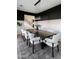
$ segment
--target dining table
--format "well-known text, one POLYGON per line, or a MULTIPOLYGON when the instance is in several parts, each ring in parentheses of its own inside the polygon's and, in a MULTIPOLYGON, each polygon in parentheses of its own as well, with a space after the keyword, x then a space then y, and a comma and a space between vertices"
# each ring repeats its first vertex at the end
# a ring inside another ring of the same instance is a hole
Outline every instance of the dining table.
POLYGON ((43 30, 30 29, 25 30, 28 31, 34 34, 36 35, 34 36, 40 37, 42 41, 41 44, 41 48, 43 49, 45 45, 43 42, 44 39, 54 35, 56 35, 56 33, 43 30))

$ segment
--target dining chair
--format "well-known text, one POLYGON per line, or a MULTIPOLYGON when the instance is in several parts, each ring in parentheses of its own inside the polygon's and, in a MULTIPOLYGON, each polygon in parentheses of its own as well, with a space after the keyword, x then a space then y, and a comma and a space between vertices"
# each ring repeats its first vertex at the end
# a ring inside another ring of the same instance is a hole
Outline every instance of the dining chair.
POLYGON ((29 40, 28 31, 26 31, 25 36, 27 46, 29 44, 29 40))
POLYGON ((54 49, 56 46, 59 53, 59 43, 58 43, 61 38, 61 34, 60 33, 56 33, 58 34, 52 36, 52 38, 44 38, 46 39, 42 41, 50 47, 52 47, 52 57, 54 57, 54 49))
POLYGON ((26 40, 25 38, 25 34, 27 32, 23 29, 21 29, 21 34, 24 41, 26 40))
POLYGON ((32 52, 34 55, 34 45, 41 43, 40 42, 40 37, 35 37, 35 34, 28 32, 29 40, 29 45, 31 42, 32 48, 32 52))

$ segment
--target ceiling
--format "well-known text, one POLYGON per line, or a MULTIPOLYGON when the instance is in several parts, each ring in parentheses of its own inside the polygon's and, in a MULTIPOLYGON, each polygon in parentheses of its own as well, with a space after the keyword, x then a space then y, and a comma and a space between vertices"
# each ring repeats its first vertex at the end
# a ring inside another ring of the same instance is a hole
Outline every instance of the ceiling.
POLYGON ((44 11, 54 7, 60 4, 61 4, 61 0, 40 0, 42 1, 35 6, 33 5, 39 0, 17 0, 17 9, 23 11, 37 14, 44 11))

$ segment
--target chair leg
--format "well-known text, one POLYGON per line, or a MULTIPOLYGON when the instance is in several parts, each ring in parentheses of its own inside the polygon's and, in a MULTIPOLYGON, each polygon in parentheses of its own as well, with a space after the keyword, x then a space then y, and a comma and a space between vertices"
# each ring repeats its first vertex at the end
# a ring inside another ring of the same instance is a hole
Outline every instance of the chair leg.
POLYGON ((59 53, 59 45, 57 45, 57 50, 59 53))
POLYGON ((31 44, 30 43, 30 38, 28 41, 29 44, 29 48, 31 44))
POLYGON ((54 57, 54 43, 52 43, 52 57, 54 57))
POLYGON ((27 43, 26 43, 28 46, 28 40, 27 38, 27 43))
POLYGON ((24 36, 24 41, 25 43, 26 39, 24 36))
POLYGON ((22 32, 21 35, 24 42, 24 38, 22 34, 22 32))
POLYGON ((32 51, 34 55, 34 40, 33 42, 32 51))
POLYGON ((22 36, 23 41, 25 41, 24 38, 24 36, 22 36))
POLYGON ((40 47, 41 45, 41 41, 39 39, 40 47))
POLYGON ((41 45, 41 49, 44 49, 44 44, 42 39, 41 45))
POLYGON ((23 36, 22 36, 24 43, 26 40, 24 36, 23 36))

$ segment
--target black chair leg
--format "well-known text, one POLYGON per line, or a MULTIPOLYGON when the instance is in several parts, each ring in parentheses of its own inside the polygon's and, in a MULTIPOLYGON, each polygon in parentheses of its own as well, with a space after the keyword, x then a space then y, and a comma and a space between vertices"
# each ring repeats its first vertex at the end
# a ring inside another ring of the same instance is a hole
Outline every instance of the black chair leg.
POLYGON ((52 57, 54 57, 54 44, 52 42, 52 57))
POLYGON ((27 42, 26 44, 28 45, 28 44, 28 38, 26 42, 27 42))
POLYGON ((29 39, 27 35, 27 45, 29 45, 29 39))
POLYGON ((41 45, 41 49, 44 49, 44 44, 42 39, 41 45))
POLYGON ((21 35, 24 42, 24 38, 22 34, 22 32, 21 35))
POLYGON ((30 47, 31 46, 30 39, 28 40, 29 46, 30 47))
POLYGON ((32 51, 34 55, 34 40, 33 42, 32 51))
POLYGON ((57 50, 59 53, 59 45, 57 45, 57 50))
POLYGON ((24 42, 24 39, 22 33, 21 34, 23 40, 24 42))
POLYGON ((25 43, 26 39, 24 36, 24 41, 25 43))

